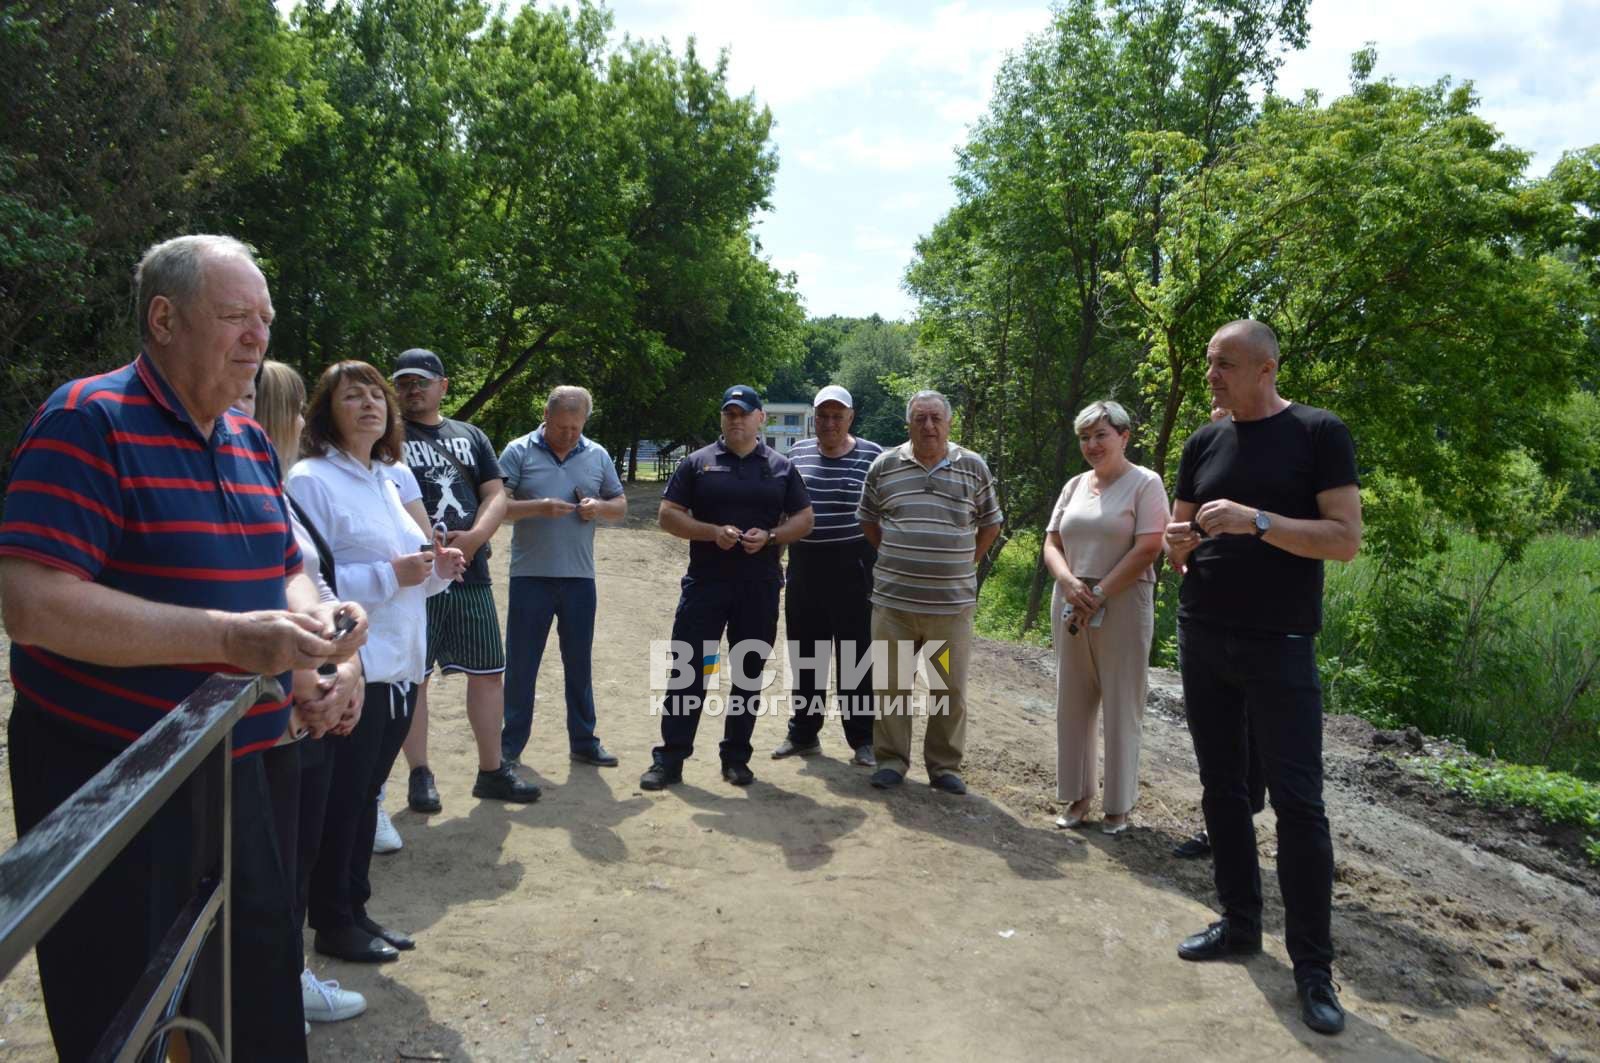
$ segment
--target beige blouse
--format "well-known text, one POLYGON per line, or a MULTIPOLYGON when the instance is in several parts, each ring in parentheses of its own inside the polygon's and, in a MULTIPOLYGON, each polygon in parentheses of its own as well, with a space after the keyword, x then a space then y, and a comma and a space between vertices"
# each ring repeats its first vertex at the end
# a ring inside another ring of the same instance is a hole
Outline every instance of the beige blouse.
MULTIPOLYGON (((1154 471, 1134 464, 1098 496, 1091 489, 1092 469, 1069 480, 1058 498, 1045 531, 1059 532, 1069 568, 1080 579, 1103 579, 1132 548, 1137 535, 1162 532, 1171 517, 1161 478, 1154 471)), ((1150 565, 1138 578, 1143 581, 1155 581, 1154 567, 1150 565)))

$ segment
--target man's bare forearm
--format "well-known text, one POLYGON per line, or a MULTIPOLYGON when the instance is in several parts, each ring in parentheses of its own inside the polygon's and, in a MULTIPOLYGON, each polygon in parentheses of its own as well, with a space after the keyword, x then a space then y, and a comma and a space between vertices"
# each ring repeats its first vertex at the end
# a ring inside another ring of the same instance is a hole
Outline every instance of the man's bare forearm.
POLYGON ((814 511, 810 506, 796 513, 787 515, 772 531, 773 540, 779 545, 786 545, 803 538, 810 533, 814 525, 814 511))
POLYGON ((687 509, 663 502, 658 511, 658 523, 661 528, 674 536, 691 541, 714 541, 717 537, 717 526, 696 520, 687 509))
POLYGON ((15 642, 35 646, 80 662, 118 667, 210 663, 224 661, 223 638, 229 614, 150 601, 45 565, 14 558, 0 559, 0 603, 7 631, 15 642))
POLYGON ((982 527, 977 530, 974 563, 980 562, 998 537, 1002 526, 998 523, 982 527))
POLYGON ((507 498, 502 481, 492 480, 480 488, 480 504, 471 531, 474 536, 486 541, 494 534, 507 515, 507 498))

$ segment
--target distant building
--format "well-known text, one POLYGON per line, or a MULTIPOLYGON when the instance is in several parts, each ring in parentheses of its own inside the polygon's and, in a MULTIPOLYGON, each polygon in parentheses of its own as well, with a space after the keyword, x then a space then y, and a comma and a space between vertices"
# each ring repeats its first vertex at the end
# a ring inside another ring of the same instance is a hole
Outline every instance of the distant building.
POLYGON ((808 402, 769 402, 764 405, 767 417, 762 437, 767 446, 786 455, 799 440, 811 438, 815 435, 813 408, 808 402))

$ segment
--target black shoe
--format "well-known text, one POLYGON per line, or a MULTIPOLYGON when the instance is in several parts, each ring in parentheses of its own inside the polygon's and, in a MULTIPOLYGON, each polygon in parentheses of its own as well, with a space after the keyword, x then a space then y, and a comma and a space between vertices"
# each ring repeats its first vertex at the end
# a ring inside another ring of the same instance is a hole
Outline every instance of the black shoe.
POLYGON ((1190 859, 1209 855, 1212 851, 1207 832, 1202 830, 1173 848, 1172 854, 1180 858, 1190 859))
POLYGON ((1341 1034, 1345 1026, 1345 1013, 1339 1002, 1335 987, 1327 977, 1312 977, 1298 985, 1302 1021, 1313 1031, 1327 1035, 1341 1034))
POLYGON ((407 951, 415 948, 415 942, 411 937, 403 933, 386 928, 378 924, 368 916, 363 915, 356 918, 355 925, 360 930, 382 940, 400 951, 407 951))
POLYGON ((1260 931, 1248 932, 1235 932, 1230 930, 1229 924, 1225 918, 1212 924, 1205 930, 1185 938, 1179 945, 1177 951, 1180 958, 1192 961, 1204 961, 1257 954, 1262 951, 1260 931))
POLYGON ((616 767, 619 763, 618 758, 597 742, 593 752, 586 752, 572 751, 570 760, 600 767, 616 767))
POLYGON ((752 770, 746 764, 732 764, 722 766, 722 777, 733 785, 743 787, 752 784, 755 780, 755 776, 752 770))
POLYGON ((356 963, 375 963, 392 962, 399 958, 399 952, 387 942, 359 928, 352 926, 335 931, 316 931, 314 938, 314 950, 320 954, 356 963))
POLYGON ((642 774, 640 781, 640 786, 642 790, 658 791, 682 781, 681 767, 669 768, 659 762, 654 764, 642 774))
POLYGON ((511 767, 503 762, 500 767, 491 772, 479 771, 472 790, 473 797, 523 803, 537 802, 542 793, 541 788, 535 784, 521 780, 511 767))
POLYGON ((433 774, 427 766, 420 766, 411 770, 409 778, 408 793, 408 805, 414 811, 420 813, 436 813, 441 811, 442 806, 433 774))
POLYGON ((889 768, 880 768, 872 774, 869 781, 873 787, 880 789, 888 789, 902 784, 904 780, 904 774, 889 768))
POLYGON ((963 795, 967 794, 967 788, 963 780, 955 772, 946 772, 931 780, 929 786, 934 790, 954 795, 963 795))
POLYGON ((815 739, 798 742, 787 736, 771 753, 772 759, 781 759, 794 756, 812 756, 822 753, 820 742, 815 739))

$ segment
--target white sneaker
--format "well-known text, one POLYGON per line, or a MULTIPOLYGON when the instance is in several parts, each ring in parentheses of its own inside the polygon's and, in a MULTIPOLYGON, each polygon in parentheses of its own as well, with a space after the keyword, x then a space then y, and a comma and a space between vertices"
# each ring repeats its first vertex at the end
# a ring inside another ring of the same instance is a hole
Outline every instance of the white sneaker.
POLYGON ((301 977, 302 994, 304 1014, 307 1021, 328 1022, 345 1020, 361 1014, 367 1007, 366 999, 360 993, 341 989, 337 981, 320 981, 308 968, 303 970, 301 977))
POLYGON ((377 811, 377 821, 373 844, 373 853, 378 854, 391 853, 400 850, 403 846, 403 842, 386 811, 380 806, 377 811))

